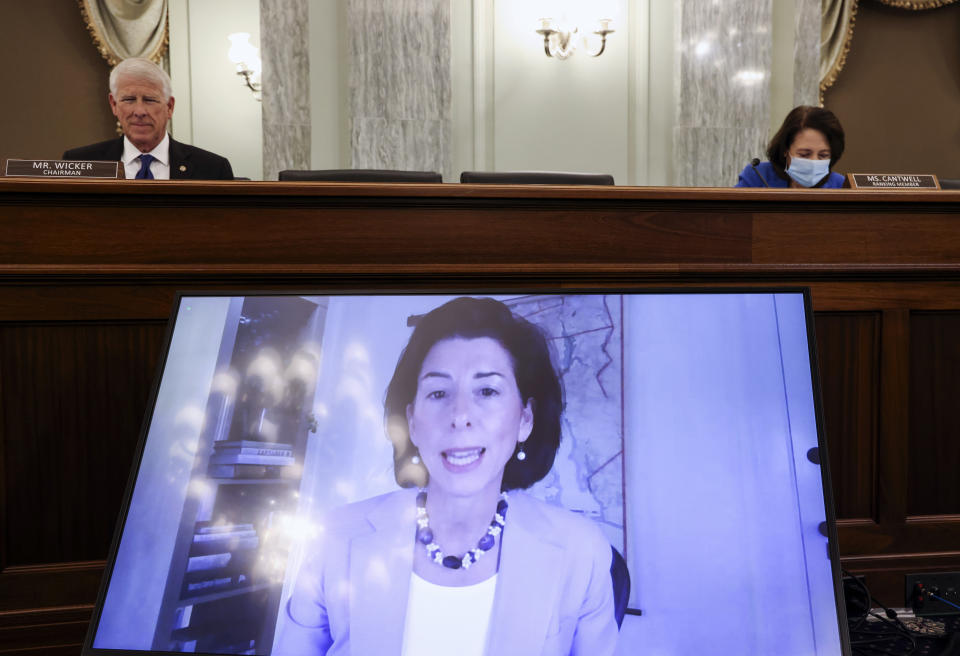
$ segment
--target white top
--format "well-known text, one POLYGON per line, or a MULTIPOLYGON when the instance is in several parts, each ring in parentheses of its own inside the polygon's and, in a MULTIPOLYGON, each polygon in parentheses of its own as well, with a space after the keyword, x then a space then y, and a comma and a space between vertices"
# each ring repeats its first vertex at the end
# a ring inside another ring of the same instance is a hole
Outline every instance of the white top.
MULTIPOLYGON (((170 180, 169 134, 165 133, 163 139, 154 149, 149 152, 155 159, 151 162, 150 170, 156 180, 170 180)), ((128 138, 124 135, 124 147, 122 158, 126 179, 134 179, 141 167, 140 155, 142 154, 139 149, 130 142, 128 138)))
POLYGON ((477 584, 458 587, 450 587, 430 583, 413 572, 410 582, 401 656, 484 656, 496 586, 497 574, 477 584))

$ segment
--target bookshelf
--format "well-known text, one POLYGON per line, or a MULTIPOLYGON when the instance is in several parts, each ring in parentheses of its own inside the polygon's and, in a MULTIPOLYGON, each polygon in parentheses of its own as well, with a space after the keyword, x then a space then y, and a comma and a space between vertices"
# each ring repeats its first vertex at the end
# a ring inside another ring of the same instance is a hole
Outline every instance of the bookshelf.
POLYGON ((326 307, 321 300, 295 296, 270 298, 253 296, 232 300, 224 321, 220 350, 205 413, 154 636, 152 648, 167 651, 251 654, 270 650, 280 597, 286 543, 280 527, 282 515, 294 512, 307 438, 316 425, 312 412, 326 307))

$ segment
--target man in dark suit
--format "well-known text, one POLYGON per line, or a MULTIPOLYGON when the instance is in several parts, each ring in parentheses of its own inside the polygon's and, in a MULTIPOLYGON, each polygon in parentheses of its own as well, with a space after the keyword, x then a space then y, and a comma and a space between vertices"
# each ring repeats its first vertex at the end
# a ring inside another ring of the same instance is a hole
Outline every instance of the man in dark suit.
POLYGON ((170 79, 164 70, 147 59, 131 58, 120 63, 111 72, 109 81, 110 91, 108 99, 112 112, 117 118, 123 133, 120 138, 68 150, 63 155, 64 160, 91 160, 122 161, 127 178, 154 179, 232 180, 234 176, 229 161, 225 158, 205 150, 173 140, 168 134, 166 128, 174 107, 170 79))

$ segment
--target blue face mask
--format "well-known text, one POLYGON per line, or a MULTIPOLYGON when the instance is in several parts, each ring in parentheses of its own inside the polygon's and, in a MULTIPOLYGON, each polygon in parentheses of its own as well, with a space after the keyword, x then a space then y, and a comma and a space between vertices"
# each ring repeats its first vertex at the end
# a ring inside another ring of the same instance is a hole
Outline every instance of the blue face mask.
POLYGON ((814 160, 795 157, 792 157, 786 172, 791 178, 803 187, 812 187, 822 179, 829 173, 830 159, 818 160, 814 160))

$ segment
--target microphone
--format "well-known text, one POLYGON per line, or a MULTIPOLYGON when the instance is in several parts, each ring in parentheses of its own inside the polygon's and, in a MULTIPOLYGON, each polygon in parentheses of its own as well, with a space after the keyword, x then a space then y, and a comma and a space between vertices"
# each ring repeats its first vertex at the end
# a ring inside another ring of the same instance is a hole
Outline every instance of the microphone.
POLYGON ((763 183, 765 187, 769 188, 770 186, 765 179, 757 167, 760 163, 760 158, 753 158, 751 161, 751 166, 760 178, 763 183))

